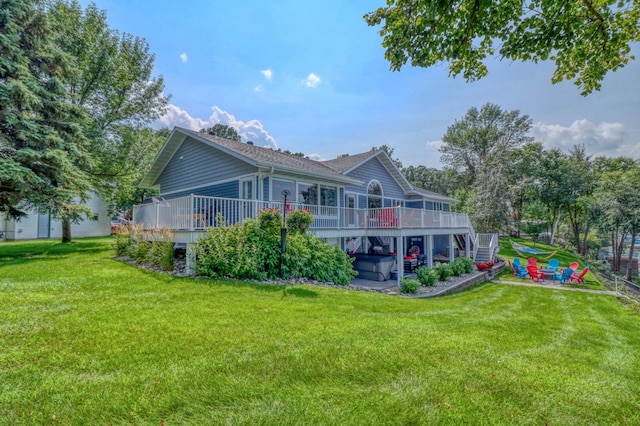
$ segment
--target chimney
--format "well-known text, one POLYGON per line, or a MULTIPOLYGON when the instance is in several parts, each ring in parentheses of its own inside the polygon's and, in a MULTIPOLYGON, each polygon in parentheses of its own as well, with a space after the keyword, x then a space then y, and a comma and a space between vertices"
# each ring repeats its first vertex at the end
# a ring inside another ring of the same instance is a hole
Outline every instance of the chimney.
POLYGON ((252 141, 247 141, 246 144, 250 145, 254 145, 254 142, 252 141))

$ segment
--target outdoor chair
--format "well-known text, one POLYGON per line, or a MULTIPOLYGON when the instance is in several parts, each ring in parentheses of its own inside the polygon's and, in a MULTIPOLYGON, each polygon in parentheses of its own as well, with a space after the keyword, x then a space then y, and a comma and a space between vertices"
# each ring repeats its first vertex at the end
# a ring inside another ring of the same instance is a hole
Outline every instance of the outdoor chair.
POLYGON ((544 281, 545 277, 543 273, 538 270, 536 266, 530 264, 527 268, 528 273, 530 277, 533 281, 544 281))
POLYGON ((558 270, 559 266, 559 261, 556 259, 550 259, 548 263, 548 269, 552 270, 555 272, 558 270))
POLYGON ((398 220, 393 209, 391 208, 386 208, 381 210, 377 214, 377 226, 380 228, 389 228, 398 226, 398 220))
POLYGON ((574 271, 572 268, 566 268, 561 271, 563 272, 555 272, 554 275, 554 280, 558 279, 561 284, 567 282, 569 282, 572 275, 573 275, 574 271))
POLYGON ((514 267, 515 265, 519 266, 521 265, 520 262, 519 257, 518 259, 517 257, 513 259, 513 263, 514 267))
POLYGON ((581 275, 572 274, 570 278, 570 281, 574 281, 577 283, 584 283, 584 277, 589 270, 589 265, 587 265, 582 271, 580 274, 581 275))
POLYGON ((513 264, 513 266, 516 272, 516 276, 518 276, 521 278, 527 278, 528 274, 529 275, 526 269, 519 265, 513 264))
POLYGON ((537 267, 537 259, 532 257, 528 258, 528 265, 532 265, 536 267, 537 267))
POLYGON ((577 271, 579 268, 579 263, 577 262, 571 262, 569 266, 569 267, 575 271, 577 271))

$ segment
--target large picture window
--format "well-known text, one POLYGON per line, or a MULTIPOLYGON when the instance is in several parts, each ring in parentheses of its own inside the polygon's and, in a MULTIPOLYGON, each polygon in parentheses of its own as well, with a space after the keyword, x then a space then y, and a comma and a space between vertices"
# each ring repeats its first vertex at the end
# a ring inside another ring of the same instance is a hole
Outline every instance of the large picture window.
POLYGON ((285 200, 282 194, 283 190, 288 190, 291 195, 288 197, 288 201, 295 201, 296 187, 295 182, 287 180, 279 179, 272 179, 272 195, 271 200, 276 202, 280 201, 281 202, 285 200))
POLYGON ((367 201, 368 208, 382 208, 382 188, 379 182, 375 180, 373 180, 369 183, 367 191, 368 197, 368 203, 367 201))
POLYGON ((325 185, 320 185, 320 205, 322 206, 337 207, 337 187, 325 185))
POLYGON ((302 183, 298 183, 298 202, 309 205, 318 205, 318 185, 314 184, 302 183))

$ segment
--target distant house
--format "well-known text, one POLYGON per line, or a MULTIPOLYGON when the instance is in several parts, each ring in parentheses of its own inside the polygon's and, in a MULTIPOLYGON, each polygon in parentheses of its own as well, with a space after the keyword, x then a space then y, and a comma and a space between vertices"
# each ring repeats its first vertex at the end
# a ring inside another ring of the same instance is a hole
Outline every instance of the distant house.
MULTIPOLYGON (((28 240, 33 239, 62 238, 62 221, 53 218, 49 213, 39 213, 36 211, 31 211, 27 216, 17 220, 8 217, 0 213, 0 241, 28 240)), ((105 201, 93 195, 88 201, 87 206, 92 210, 92 215, 76 224, 72 223, 71 227, 72 237, 103 236, 110 235, 110 217, 108 213, 108 207, 105 201)))
POLYGON ((403 268, 415 268, 415 263, 402 261, 407 254, 418 254, 425 264, 432 265, 435 260, 450 260, 459 255, 471 256, 476 235, 467 215, 451 212, 450 205, 457 200, 427 190, 413 187, 402 174, 384 151, 380 150, 351 155, 328 161, 317 161, 207 134, 176 127, 169 136, 148 173, 141 182, 140 187, 158 189, 163 200, 135 207, 133 220, 147 229, 160 228, 174 229, 176 242, 192 243, 198 239, 206 227, 217 226, 220 214, 228 224, 255 217, 263 207, 278 207, 286 211, 302 208, 310 210, 315 217, 311 228, 315 235, 350 252, 366 254, 391 254, 396 257, 400 275, 403 268))

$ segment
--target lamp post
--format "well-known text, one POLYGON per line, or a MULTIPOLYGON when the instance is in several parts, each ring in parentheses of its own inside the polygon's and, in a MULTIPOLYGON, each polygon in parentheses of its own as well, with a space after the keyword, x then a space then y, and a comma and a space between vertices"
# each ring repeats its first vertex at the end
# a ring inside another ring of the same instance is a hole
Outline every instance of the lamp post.
POLYGON ((284 257, 286 250, 286 236, 287 232, 286 223, 287 198, 290 194, 289 190, 286 189, 281 192, 284 198, 284 204, 283 223, 281 229, 281 246, 280 269, 280 278, 284 280, 284 257))

